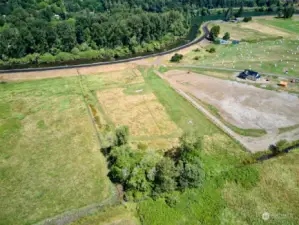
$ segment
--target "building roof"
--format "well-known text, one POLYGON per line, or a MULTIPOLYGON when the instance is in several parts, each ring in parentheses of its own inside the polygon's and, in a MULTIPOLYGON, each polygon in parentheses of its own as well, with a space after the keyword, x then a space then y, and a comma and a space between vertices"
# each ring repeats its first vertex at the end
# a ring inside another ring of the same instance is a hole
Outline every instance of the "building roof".
POLYGON ((259 75, 259 73, 251 70, 246 70, 243 72, 247 75, 255 76, 259 75))

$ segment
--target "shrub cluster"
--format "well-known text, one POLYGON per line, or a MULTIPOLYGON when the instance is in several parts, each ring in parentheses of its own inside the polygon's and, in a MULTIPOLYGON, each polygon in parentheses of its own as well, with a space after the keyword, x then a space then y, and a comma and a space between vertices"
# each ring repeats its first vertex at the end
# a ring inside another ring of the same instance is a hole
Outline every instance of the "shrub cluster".
POLYGON ((248 22, 252 21, 252 17, 251 16, 249 17, 244 17, 243 22, 248 22))
POLYGON ((217 50, 213 47, 210 47, 212 48, 205 50, 210 53, 215 53, 216 51, 217 50))
POLYGON ((288 140, 282 139, 284 140, 281 140, 277 142, 273 145, 271 145, 269 146, 269 150, 271 151, 273 155, 277 155, 281 153, 283 153, 283 152, 296 147, 299 147, 299 140, 294 141, 290 142, 286 141, 288 140))
POLYGON ((183 55, 181 54, 175 53, 175 55, 173 55, 170 61, 173 62, 179 62, 183 59, 183 55))
POLYGON ((199 187, 203 182, 205 176, 199 154, 202 148, 202 140, 194 133, 190 133, 183 135, 180 139, 180 147, 169 152, 164 155, 160 153, 148 150, 134 149, 128 145, 128 129, 125 127, 119 127, 116 131, 116 140, 107 155, 110 171, 108 175, 113 182, 124 185, 125 197, 128 200, 140 200, 147 197, 168 196, 167 200, 171 206, 171 204, 175 204, 176 198, 169 197, 169 193, 173 193, 176 191, 181 191, 187 188, 192 188, 199 187))

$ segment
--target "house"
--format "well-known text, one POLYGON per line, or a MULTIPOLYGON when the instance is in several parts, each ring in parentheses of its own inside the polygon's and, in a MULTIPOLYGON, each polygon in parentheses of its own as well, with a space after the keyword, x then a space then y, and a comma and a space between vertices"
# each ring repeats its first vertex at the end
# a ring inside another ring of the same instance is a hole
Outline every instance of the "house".
POLYGON ((247 79, 255 81, 261 78, 260 74, 257 72, 250 70, 244 70, 244 71, 240 73, 238 77, 243 79, 247 79))

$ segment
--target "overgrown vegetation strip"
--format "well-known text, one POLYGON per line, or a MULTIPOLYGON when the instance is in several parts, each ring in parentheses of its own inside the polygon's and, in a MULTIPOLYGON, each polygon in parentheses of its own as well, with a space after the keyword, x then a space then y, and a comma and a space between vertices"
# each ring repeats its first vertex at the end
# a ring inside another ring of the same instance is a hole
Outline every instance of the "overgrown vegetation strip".
POLYGON ((101 149, 102 143, 100 135, 98 131, 96 123, 90 108, 86 100, 86 94, 85 96, 84 91, 82 83, 82 76, 78 69, 77 70, 78 78, 80 86, 80 89, 82 96, 84 102, 90 119, 93 127, 94 128, 95 136, 96 136, 99 149, 98 148, 99 152, 101 149))

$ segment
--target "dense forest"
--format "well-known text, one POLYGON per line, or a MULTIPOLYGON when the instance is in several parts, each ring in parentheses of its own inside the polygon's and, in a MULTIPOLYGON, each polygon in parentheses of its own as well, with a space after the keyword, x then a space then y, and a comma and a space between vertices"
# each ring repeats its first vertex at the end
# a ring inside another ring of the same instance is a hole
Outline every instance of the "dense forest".
POLYGON ((209 14, 212 8, 238 7, 242 6, 246 7, 261 6, 269 7, 277 4, 279 0, 161 0, 150 0, 146 1, 136 0, 53 0, 1 0, 0 5, 0 65, 7 65, 33 63, 48 63, 66 61, 77 59, 91 59, 108 60, 137 53, 151 52, 162 49, 186 36, 190 30, 192 18, 209 14))

